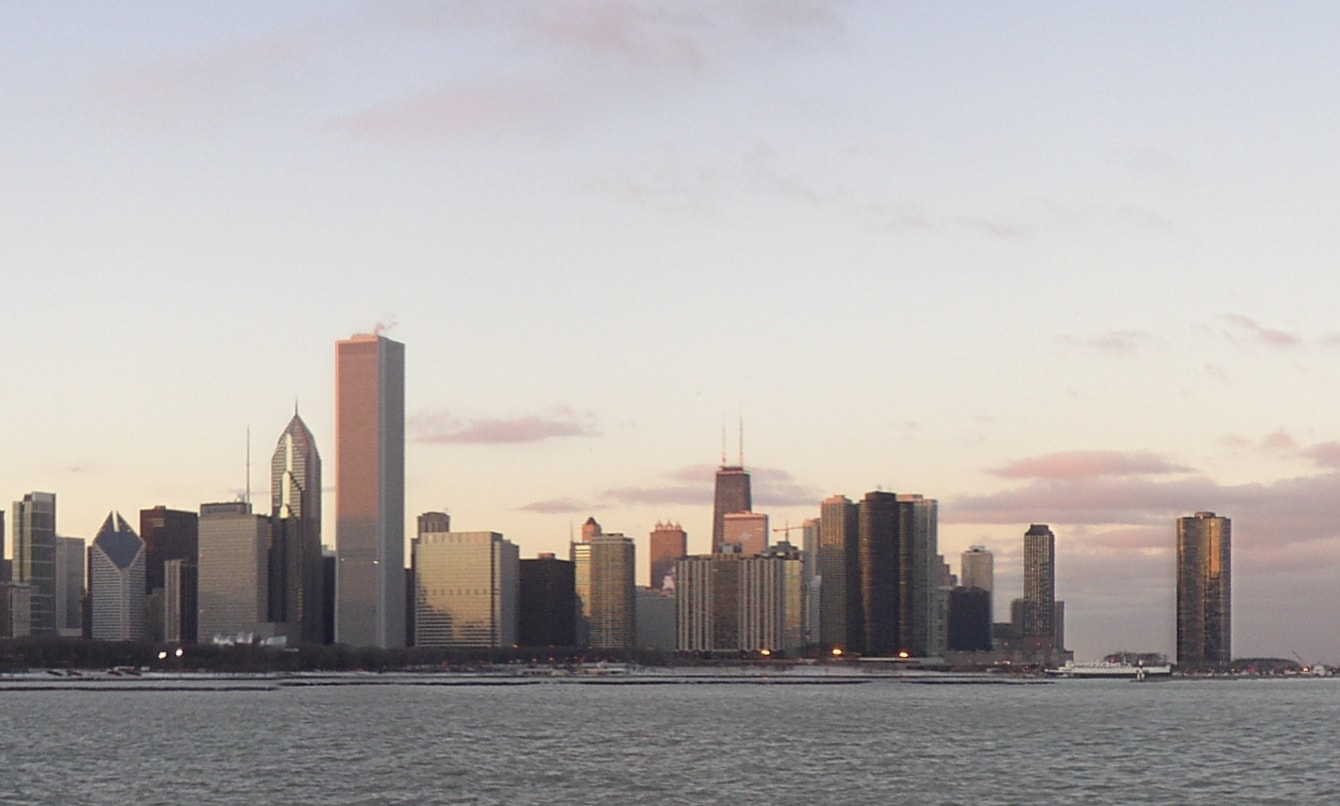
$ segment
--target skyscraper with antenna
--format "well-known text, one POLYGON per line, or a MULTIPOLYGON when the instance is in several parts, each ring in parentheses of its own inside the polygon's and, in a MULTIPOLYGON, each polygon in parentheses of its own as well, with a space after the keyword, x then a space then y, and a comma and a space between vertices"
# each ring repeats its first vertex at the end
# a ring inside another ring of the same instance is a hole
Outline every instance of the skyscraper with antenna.
POLYGON ((719 553, 725 537, 725 516, 731 513, 752 511, 751 481, 750 475, 744 467, 743 458, 743 421, 741 417, 739 432, 739 446, 738 461, 735 465, 728 464, 725 443, 725 429, 723 423, 723 439, 721 465, 716 473, 715 484, 713 527, 711 549, 713 554, 719 553))

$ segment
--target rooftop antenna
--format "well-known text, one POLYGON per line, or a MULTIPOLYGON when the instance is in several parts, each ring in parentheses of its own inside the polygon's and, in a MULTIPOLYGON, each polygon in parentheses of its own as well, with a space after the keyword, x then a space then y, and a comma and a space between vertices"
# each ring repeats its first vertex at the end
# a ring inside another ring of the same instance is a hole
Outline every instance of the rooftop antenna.
POLYGON ((245 495, 244 502, 249 504, 251 501, 251 470, 250 447, 250 427, 248 423, 246 430, 246 476, 245 495))
POLYGON ((739 464, 742 469, 744 465, 743 458, 743 446, 744 442, 743 435, 743 417, 741 413, 739 420, 739 433, 738 431, 739 446, 738 450, 739 456, 739 464))
POLYGON ((726 427, 723 416, 721 427, 721 466, 726 466, 728 462, 727 457, 727 444, 726 427))

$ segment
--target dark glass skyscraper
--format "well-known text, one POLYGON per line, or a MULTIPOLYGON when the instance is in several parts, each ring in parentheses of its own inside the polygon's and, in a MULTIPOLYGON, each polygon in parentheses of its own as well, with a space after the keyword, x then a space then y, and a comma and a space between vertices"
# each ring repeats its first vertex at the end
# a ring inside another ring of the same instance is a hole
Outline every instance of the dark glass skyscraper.
POLYGON ((716 473, 715 484, 713 531, 712 536, 712 553, 718 553, 725 538, 725 516, 730 513, 752 511, 751 481, 750 475, 742 465, 727 465, 723 463, 716 473))
POLYGON ((1231 520, 1211 512, 1197 512, 1194 516, 1180 518, 1177 523, 1178 578, 1177 583, 1177 658, 1180 666, 1191 669, 1231 662, 1231 520))
POLYGON ((860 644, 853 647, 866 654, 880 656, 891 656, 904 649, 900 626, 900 538, 898 498, 893 492, 874 491, 866 494, 859 506, 859 578, 862 631, 860 644))
POLYGON ((271 621, 285 624, 285 634, 291 643, 321 643, 323 635, 321 617, 323 601, 321 530, 322 495, 321 460, 312 434, 296 411, 279 439, 271 461, 271 515, 272 537, 269 560, 269 605, 271 621))
POLYGON ((406 637, 406 593, 404 551, 404 345, 379 335, 361 334, 337 343, 336 401, 337 499, 336 547, 338 559, 336 625, 336 641, 354 646, 403 647, 406 637))
POLYGON ((538 647, 554 646, 567 647, 575 645, 577 604, 575 585, 575 565, 572 561, 558 559, 552 554, 542 554, 537 559, 520 559, 518 641, 521 646, 538 647))

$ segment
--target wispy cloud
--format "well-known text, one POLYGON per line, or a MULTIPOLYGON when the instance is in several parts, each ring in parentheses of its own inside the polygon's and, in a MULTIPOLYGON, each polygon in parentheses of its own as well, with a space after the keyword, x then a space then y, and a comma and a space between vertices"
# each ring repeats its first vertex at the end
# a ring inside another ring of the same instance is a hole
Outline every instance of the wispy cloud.
POLYGON ((569 498, 561 498, 534 502, 515 508, 520 511, 542 514, 569 514, 588 511, 590 507, 585 503, 569 498))
POLYGON ((1106 476, 1123 476, 1190 472, 1190 468, 1170 461, 1164 457, 1151 453, 1089 450, 1062 452, 1023 459, 990 471, 999 477, 1059 480, 1068 480, 1106 476))
POLYGON ((1234 345, 1257 345, 1272 348, 1293 348, 1302 345, 1303 341, 1299 336, 1279 329, 1264 326, 1249 317, 1237 314, 1225 314, 1218 318, 1226 327, 1225 334, 1234 345))
POLYGON ((751 468, 753 502, 756 507, 817 506, 824 496, 823 491, 800 482, 788 471, 774 468, 751 468))
POLYGON ((1061 336, 1056 340, 1062 345, 1078 347, 1112 355, 1130 355, 1152 342, 1155 338, 1146 331, 1127 330, 1123 331, 1109 331, 1086 336, 1061 336))
POLYGON ((1314 445, 1302 451, 1302 455, 1322 466, 1340 468, 1340 442, 1330 441, 1314 445))
POLYGON ((755 0, 725 4, 694 2, 668 4, 630 0, 559 0, 536 4, 505 4, 489 13, 476 11, 463 20, 446 7, 398 4, 390 7, 385 18, 403 26, 402 35, 433 36, 435 45, 452 50, 463 31, 487 32, 503 55, 511 54, 508 80, 480 82, 463 73, 446 79, 430 90, 388 95, 382 102, 332 120, 332 128, 364 139, 424 143, 470 136, 527 135, 597 118, 609 111, 649 103, 662 96, 693 89, 724 68, 752 44, 794 43, 841 29, 841 18, 836 5, 818 2, 801 4, 806 10, 785 12, 788 4, 755 0))
MULTIPOLYGON (((663 475, 664 483, 608 489, 599 496, 600 500, 611 500, 626 504, 672 504, 690 506, 710 506, 713 500, 716 468, 710 465, 691 465, 669 471, 663 475)), ((752 497, 755 507, 817 506, 823 496, 822 491, 799 482, 786 470, 762 467, 748 467, 751 477, 752 497)))
POLYGON ((203 53, 155 61, 146 61, 113 70, 97 79, 92 87, 95 94, 115 115, 137 121, 148 118, 178 125, 185 121, 216 123, 238 113, 257 98, 269 96, 292 82, 299 66, 312 53, 313 41, 304 35, 274 37, 238 43, 203 53))
POLYGON ((409 429, 415 441, 430 444, 443 443, 498 444, 532 443, 554 438, 573 437, 592 437, 600 435, 589 413, 583 414, 566 407, 556 407, 542 414, 520 416, 509 418, 468 418, 458 417, 448 412, 432 412, 415 415, 409 420, 409 429))

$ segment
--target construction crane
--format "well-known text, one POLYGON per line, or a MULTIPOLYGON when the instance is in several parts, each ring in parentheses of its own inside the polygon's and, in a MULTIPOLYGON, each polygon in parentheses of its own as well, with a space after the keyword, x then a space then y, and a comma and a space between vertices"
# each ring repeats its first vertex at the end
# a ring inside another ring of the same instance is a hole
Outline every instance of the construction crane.
POLYGON ((794 530, 802 530, 806 527, 803 524, 799 526, 791 526, 788 521, 786 526, 782 527, 775 527, 770 530, 774 533, 785 533, 785 538, 786 542, 790 543, 789 533, 794 530))

